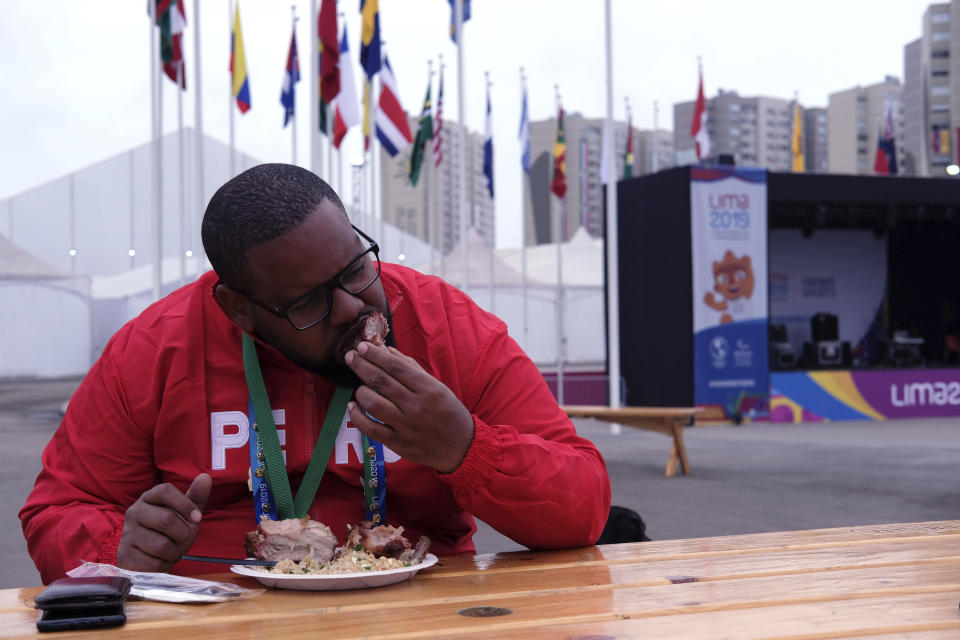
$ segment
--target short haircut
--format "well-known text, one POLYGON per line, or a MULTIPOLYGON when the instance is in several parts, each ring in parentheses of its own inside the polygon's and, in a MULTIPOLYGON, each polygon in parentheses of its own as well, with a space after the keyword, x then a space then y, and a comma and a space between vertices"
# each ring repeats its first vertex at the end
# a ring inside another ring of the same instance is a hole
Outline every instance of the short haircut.
POLYGON ((346 215, 342 202, 330 185, 313 173, 295 165, 272 163, 258 165, 239 174, 220 187, 211 199, 205 211, 201 228, 202 243, 208 259, 221 281, 240 288, 246 277, 247 253, 251 247, 281 236, 298 227, 325 200, 331 201, 346 215))

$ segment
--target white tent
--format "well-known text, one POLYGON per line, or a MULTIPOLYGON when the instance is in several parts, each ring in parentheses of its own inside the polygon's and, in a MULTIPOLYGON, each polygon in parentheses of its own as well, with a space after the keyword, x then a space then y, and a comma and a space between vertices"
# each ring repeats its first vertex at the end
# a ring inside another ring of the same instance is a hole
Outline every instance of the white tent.
MULTIPOLYGON (((495 279, 491 288, 490 249, 476 231, 469 229, 467 238, 469 295, 482 307, 494 313, 506 322, 511 335, 537 364, 548 370, 557 360, 557 244, 538 245, 527 248, 527 328, 523 326, 524 315, 522 253, 520 248, 499 249, 494 252, 492 273, 495 279)), ((602 240, 591 237, 582 227, 561 248, 564 300, 564 362, 578 365, 578 369, 600 367, 605 360, 605 341, 602 240)), ((419 271, 440 276, 457 287, 461 280, 461 243, 443 257, 442 266, 425 263, 414 267, 419 271)))
POLYGON ((80 375, 86 372, 91 362, 90 283, 89 277, 72 275, 55 268, 16 246, 4 236, 0 235, 0 349, 0 378, 23 377, 51 377, 80 375))

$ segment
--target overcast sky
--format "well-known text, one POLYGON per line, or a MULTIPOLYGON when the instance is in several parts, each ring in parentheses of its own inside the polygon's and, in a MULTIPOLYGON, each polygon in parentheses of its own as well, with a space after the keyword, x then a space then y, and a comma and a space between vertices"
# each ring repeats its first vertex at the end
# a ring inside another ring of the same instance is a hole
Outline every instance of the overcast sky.
MULTIPOLYGON (((687 1, 612 0, 616 118, 624 118, 624 96, 629 96, 638 128, 653 128, 653 101, 660 102, 659 128, 672 128, 672 104, 696 97, 698 55, 702 56, 707 96, 722 88, 742 94, 791 98, 796 90, 804 106, 825 106, 830 93, 903 75, 903 45, 919 36, 926 0, 769 0, 687 1)), ((3 0, 0 4, 0 200, 150 140, 151 132, 149 23, 144 0, 3 0)), ((473 17, 465 26, 465 99, 467 124, 475 131, 483 131, 484 71, 491 71, 498 245, 518 244, 520 175, 516 135, 519 116, 519 66, 527 70, 532 120, 553 116, 554 85, 559 85, 565 108, 594 118, 605 115, 604 21, 602 0, 473 0, 473 17)), ((291 161, 290 129, 283 130, 279 97, 291 28, 291 4, 306 18, 310 1, 240 0, 253 107, 236 121, 237 148, 264 161, 291 161)), ((427 60, 442 54, 447 61, 445 118, 456 119, 456 51, 448 36, 449 8, 446 0, 380 0, 382 36, 399 84, 400 98, 408 113, 418 113, 427 82, 427 60)), ((208 135, 228 141, 230 3, 226 0, 201 0, 204 129, 208 135)), ((308 20, 299 21, 297 35, 304 80, 297 86, 299 164, 308 165, 308 20)), ((194 0, 187 0, 186 54, 189 89, 185 109, 185 123, 192 126, 196 59, 193 44, 194 0)), ((340 0, 356 61, 359 30, 358 0, 340 0)), ((177 126, 173 83, 165 82, 165 131, 177 126)), ((359 131, 347 135, 344 163, 359 150, 359 131)))

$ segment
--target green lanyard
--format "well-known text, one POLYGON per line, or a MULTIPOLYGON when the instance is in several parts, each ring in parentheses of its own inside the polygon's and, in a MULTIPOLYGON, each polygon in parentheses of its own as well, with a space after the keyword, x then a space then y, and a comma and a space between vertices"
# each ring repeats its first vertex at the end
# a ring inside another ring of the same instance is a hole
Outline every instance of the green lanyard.
POLYGON ((313 501, 330 457, 353 389, 338 385, 329 406, 311 458, 295 498, 293 497, 257 355, 255 341, 244 332, 243 337, 243 353, 244 371, 257 425, 256 429, 260 439, 265 460, 267 481, 276 503, 277 513, 280 519, 305 517, 313 501))

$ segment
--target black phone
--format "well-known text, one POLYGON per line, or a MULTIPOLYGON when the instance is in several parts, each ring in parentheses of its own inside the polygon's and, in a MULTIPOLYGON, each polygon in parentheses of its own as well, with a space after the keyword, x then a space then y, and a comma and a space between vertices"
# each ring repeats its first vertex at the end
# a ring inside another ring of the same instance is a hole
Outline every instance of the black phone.
POLYGON ((126 619, 125 610, 125 599, 131 588, 130 579, 123 577, 66 578, 54 581, 41 593, 35 599, 35 607, 42 610, 36 624, 39 631, 55 631, 99 628, 123 625, 126 619))
POLYGON ((122 603, 108 608, 101 607, 92 612, 89 608, 70 608, 42 610, 37 621, 37 629, 43 632, 100 628, 118 626, 124 624, 126 620, 125 609, 122 603))

